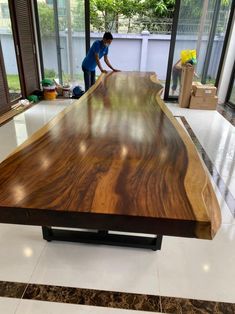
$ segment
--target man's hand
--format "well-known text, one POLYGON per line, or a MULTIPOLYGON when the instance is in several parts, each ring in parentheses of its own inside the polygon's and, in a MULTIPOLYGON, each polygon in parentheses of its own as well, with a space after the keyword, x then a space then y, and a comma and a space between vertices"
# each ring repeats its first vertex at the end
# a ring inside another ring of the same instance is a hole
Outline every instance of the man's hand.
POLYGON ((114 72, 121 72, 121 70, 117 69, 113 69, 114 72))
POLYGON ((105 74, 109 72, 108 71, 103 69, 100 71, 105 74))

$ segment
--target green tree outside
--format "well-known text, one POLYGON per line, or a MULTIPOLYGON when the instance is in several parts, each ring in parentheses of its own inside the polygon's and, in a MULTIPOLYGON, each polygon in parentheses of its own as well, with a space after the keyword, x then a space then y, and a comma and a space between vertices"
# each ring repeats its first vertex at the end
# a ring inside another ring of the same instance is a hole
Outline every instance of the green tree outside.
MULTIPOLYGON (((135 32, 139 33, 143 30, 147 30, 154 33, 171 33, 172 21, 175 5, 175 0, 97 0, 90 0, 90 13, 91 27, 92 31, 97 31, 102 32, 106 31, 132 33, 130 32, 135 32)), ((54 18, 53 7, 45 3, 39 2, 38 6, 42 36, 48 36, 54 33, 54 18)), ((190 21, 200 20, 202 13, 203 0, 182 0, 181 12, 180 14, 190 21)), ((77 0, 75 7, 71 8, 72 30, 75 31, 85 31, 85 25, 84 21, 85 17, 83 0, 77 0)), ((60 30, 63 31, 67 28, 66 6, 65 8, 65 16, 59 16, 59 22, 60 30)), ((231 0, 222 0, 221 6, 221 10, 226 12, 231 4, 231 0)), ((216 0, 210 0, 209 5, 212 12, 216 0)))
POLYGON ((39 2, 38 5, 39 18, 40 22, 40 27, 41 35, 44 36, 49 36, 53 34, 55 30, 54 27, 54 17, 53 8, 47 4, 45 3, 39 2))

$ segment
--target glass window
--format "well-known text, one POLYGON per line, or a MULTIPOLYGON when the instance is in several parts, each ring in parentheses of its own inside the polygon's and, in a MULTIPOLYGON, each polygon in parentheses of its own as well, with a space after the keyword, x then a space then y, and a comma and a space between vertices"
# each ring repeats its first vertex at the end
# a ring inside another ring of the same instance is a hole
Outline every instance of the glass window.
MULTIPOLYGON (((206 55, 215 9, 216 0, 182 0, 180 7, 179 17, 175 47, 171 81, 171 88, 169 94, 170 96, 179 95, 179 90, 181 74, 181 70, 177 63, 180 60, 181 50, 188 49, 197 49, 197 64, 195 69, 198 76, 193 79, 196 80, 201 80, 204 66, 206 59, 206 55)), ((209 57, 209 66, 206 79, 207 83, 214 83, 215 81, 221 56, 228 21, 231 7, 231 0, 224 1, 220 8, 219 17, 216 26, 216 30, 211 53, 209 57)))
POLYGON ((60 0, 60 6, 64 5, 64 9, 65 11, 64 16, 59 17, 59 30, 61 47, 62 75, 64 84, 84 86, 83 77, 83 73, 81 67, 82 62, 85 55, 85 9, 84 0, 70 0, 66 2, 60 0))
POLYGON ((0 19, 0 37, 2 48, 4 63, 6 71, 7 77, 8 87, 10 96, 10 100, 13 101, 21 97, 21 89, 17 61, 14 40, 12 32, 12 27, 10 18, 9 13, 8 0, 1 0, 1 4, 2 16, 5 18, 0 19))
POLYGON ((8 4, 4 3, 2 3, 1 6, 2 18, 9 18, 10 16, 9 11, 8 4))
POLYGON ((211 56, 207 75, 207 83, 211 83, 214 84, 216 79, 217 74, 220 60, 222 52, 226 31, 230 13, 232 0, 227 0, 229 1, 221 1, 221 5, 217 24, 215 36, 213 44, 211 56))
POLYGON ((53 0, 46 0, 46 3, 49 5, 53 5, 53 0))
POLYGON ((44 72, 46 78, 55 79, 59 82, 59 77, 62 77, 63 84, 76 85, 83 85, 83 75, 81 67, 82 61, 85 55, 85 9, 84 0, 57 0, 58 10, 59 29, 55 29, 53 1, 47 1, 46 3, 41 0, 37 0, 40 25, 41 39, 43 54, 44 72), (57 47, 55 34, 59 35, 60 43, 60 47, 57 47))

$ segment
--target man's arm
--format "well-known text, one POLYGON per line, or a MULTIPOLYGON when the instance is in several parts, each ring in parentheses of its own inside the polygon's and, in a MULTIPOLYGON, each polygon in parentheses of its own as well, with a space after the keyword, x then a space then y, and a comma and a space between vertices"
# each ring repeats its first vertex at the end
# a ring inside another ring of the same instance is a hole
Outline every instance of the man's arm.
POLYGON ((179 70, 183 69, 182 68, 181 59, 179 59, 176 63, 174 67, 179 70))
POLYGON ((108 67, 112 70, 116 72, 121 71, 119 70, 118 70, 112 67, 112 66, 108 58, 108 55, 105 55, 104 58, 104 60, 108 67))
POLYGON ((103 69, 100 62, 98 53, 95 53, 95 56, 96 62, 99 68, 102 73, 107 73, 107 71, 103 69))

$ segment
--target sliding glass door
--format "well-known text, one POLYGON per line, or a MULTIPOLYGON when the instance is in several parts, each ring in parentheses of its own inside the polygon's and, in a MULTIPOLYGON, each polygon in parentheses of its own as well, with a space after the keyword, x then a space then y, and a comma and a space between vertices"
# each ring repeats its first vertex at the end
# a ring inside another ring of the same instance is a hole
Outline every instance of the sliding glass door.
POLYGON ((168 67, 168 80, 165 93, 165 99, 172 98, 176 98, 179 94, 179 90, 181 70, 177 63, 180 59, 180 54, 183 49, 196 49, 198 62, 196 68, 197 77, 194 78, 204 83, 215 83, 221 56, 225 36, 231 8, 232 0, 222 1, 224 0, 177 0, 178 5, 175 17, 174 24, 176 31, 175 35, 172 39, 171 46, 171 50, 168 67))

